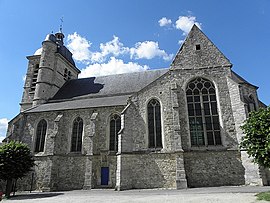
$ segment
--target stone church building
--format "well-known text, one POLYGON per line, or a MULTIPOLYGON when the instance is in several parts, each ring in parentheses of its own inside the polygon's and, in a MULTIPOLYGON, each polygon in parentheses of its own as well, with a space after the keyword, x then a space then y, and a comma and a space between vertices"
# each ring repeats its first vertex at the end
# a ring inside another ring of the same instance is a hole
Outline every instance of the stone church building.
POLYGON ((79 70, 73 61, 71 52, 63 45, 64 33, 49 34, 43 42, 41 54, 27 57, 29 62, 19 114, 9 122, 6 141, 17 140, 27 143, 32 150, 36 165, 30 175, 18 181, 19 187, 25 190, 29 189, 31 181, 34 189, 46 191, 59 190, 102 188, 115 188, 119 190, 138 188, 174 188, 178 189, 190 187, 254 184, 262 185, 267 183, 266 173, 250 161, 245 151, 241 151, 238 145, 243 135, 240 127, 250 111, 263 107, 257 96, 257 87, 244 79, 232 70, 232 64, 195 24, 171 64, 169 68, 148 71, 78 79, 79 70))

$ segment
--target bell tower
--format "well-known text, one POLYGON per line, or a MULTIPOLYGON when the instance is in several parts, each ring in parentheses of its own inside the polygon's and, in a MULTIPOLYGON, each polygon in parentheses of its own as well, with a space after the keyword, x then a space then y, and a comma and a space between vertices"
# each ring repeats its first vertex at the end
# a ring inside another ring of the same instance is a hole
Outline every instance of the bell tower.
POLYGON ((76 67, 72 57, 72 53, 64 46, 64 35, 61 31, 55 34, 48 34, 45 39, 42 43, 42 47, 36 51, 34 55, 26 57, 29 61, 28 64, 28 68, 25 81, 24 90, 21 103, 21 111, 23 111, 30 108, 47 102, 50 98, 54 96, 56 92, 60 89, 67 80, 74 79, 78 78, 78 75, 81 71, 76 67))

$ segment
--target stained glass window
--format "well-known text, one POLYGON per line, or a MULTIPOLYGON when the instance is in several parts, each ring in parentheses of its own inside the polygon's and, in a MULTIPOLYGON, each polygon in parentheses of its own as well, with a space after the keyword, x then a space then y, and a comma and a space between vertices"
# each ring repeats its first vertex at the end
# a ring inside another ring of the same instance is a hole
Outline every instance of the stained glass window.
POLYGON ((153 100, 150 100, 147 106, 148 120, 148 128, 149 144, 149 148, 162 148, 162 138, 161 119, 161 107, 159 101, 155 99, 151 99, 153 100))
POLYGON ((36 152, 43 152, 44 150, 44 146, 46 133, 47 127, 47 122, 43 119, 38 123, 36 133, 35 151, 36 152))
POLYGON ((220 125, 219 121, 219 117, 218 113, 216 96, 215 89, 213 83, 206 79, 201 78, 197 78, 189 82, 186 89, 187 105, 188 109, 189 125, 190 129, 191 145, 195 146, 208 145, 221 145, 220 125))
POLYGON ((121 119, 119 115, 115 114, 116 115, 111 116, 110 121, 110 144, 109 149, 112 151, 118 151, 118 132, 120 131, 121 127, 121 119))
POLYGON ((71 152, 80 152, 82 148, 82 138, 83 126, 83 122, 82 118, 78 117, 74 120, 73 125, 72 133, 71 146, 71 152))

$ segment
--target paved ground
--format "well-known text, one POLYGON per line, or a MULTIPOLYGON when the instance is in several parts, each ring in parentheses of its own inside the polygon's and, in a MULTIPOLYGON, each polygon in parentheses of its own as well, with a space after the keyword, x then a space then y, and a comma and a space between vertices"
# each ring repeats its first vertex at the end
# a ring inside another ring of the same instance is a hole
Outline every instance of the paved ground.
POLYGON ((60 192, 56 192, 42 193, 38 192, 26 193, 17 193, 16 196, 8 200, 4 200, 3 202, 10 203, 30 203, 34 202, 49 203, 105 203, 126 203, 124 202, 133 203, 178 203, 235 203, 267 203, 264 201, 260 201, 256 200, 255 194, 264 191, 270 191, 270 187, 246 186, 241 186, 239 187, 221 187, 201 188, 197 188, 181 190, 164 190, 160 189, 142 190, 132 190, 117 192, 113 190, 108 190, 96 189, 85 191, 87 190, 80 190, 60 192))

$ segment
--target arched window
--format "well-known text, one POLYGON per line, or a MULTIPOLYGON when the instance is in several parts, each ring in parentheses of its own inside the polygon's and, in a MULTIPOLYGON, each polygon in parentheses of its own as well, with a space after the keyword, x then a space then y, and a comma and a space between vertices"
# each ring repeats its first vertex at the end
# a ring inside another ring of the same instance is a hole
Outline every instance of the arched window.
POLYGON ((83 122, 82 118, 78 117, 74 120, 73 125, 72 133, 71 146, 71 152, 80 152, 82 148, 82 138, 83 126, 83 122))
POLYGON ((159 101, 157 99, 154 99, 150 100, 147 106, 148 124, 148 128, 149 144, 149 148, 153 148, 157 149, 158 148, 162 148, 162 135, 161 130, 162 132, 161 125, 161 109, 159 101))
POLYGON ((196 146, 207 145, 205 146, 212 145, 221 145, 220 125, 219 121, 219 117, 217 107, 217 103, 215 89, 213 83, 206 79, 201 78, 197 78, 189 82, 186 89, 186 93, 188 110, 189 123, 191 140, 191 145, 196 146))
POLYGON ((118 132, 120 131, 121 127, 121 119, 119 115, 115 114, 112 117, 111 115, 110 122, 110 144, 109 149, 112 151, 118 151, 118 132))
POLYGON ((43 152, 44 150, 44 146, 46 133, 47 127, 47 122, 43 119, 38 123, 36 133, 35 151, 36 152, 43 152))

